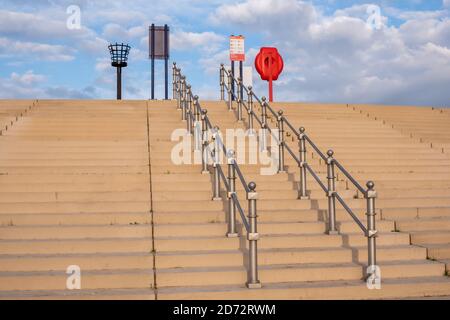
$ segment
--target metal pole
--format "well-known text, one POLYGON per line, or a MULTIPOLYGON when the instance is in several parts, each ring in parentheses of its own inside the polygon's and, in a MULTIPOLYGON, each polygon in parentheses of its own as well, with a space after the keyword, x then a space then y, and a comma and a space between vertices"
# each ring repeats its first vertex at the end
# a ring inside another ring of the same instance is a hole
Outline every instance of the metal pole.
POLYGON ((254 132, 253 117, 254 113, 253 108, 253 93, 252 88, 250 85, 248 88, 248 111, 249 118, 248 119, 248 124, 251 136, 254 132))
POLYGON ((261 147, 261 151, 263 152, 267 152, 267 134, 266 130, 267 124, 267 104, 265 96, 260 99, 262 100, 261 109, 261 116, 262 128, 261 147))
POLYGON ((177 108, 178 110, 180 107, 180 103, 181 93, 180 88, 181 90, 181 71, 178 67, 176 70, 176 90, 177 108))
POLYGON ((299 147, 300 165, 299 163, 300 171, 299 197, 298 198, 302 200, 306 200, 310 198, 307 194, 307 177, 306 179, 307 174, 306 170, 307 170, 304 164, 306 164, 306 144, 305 133, 305 128, 301 127, 299 130, 300 133, 298 138, 299 142, 299 147))
MULTIPOLYGON (((239 61, 239 62, 240 78, 242 82, 243 80, 243 62, 241 61, 239 61)), ((240 96, 242 99, 243 95, 243 88, 241 84, 240 91, 240 96)))
POLYGON ((214 182, 213 195, 213 201, 222 201, 222 199, 220 195, 220 175, 219 171, 220 159, 220 155, 219 134, 219 127, 216 126, 214 129, 213 137, 212 137, 214 145, 214 161, 213 165, 214 171, 214 179, 213 184, 214 182))
POLYGON ((180 110, 181 108, 182 90, 182 77, 180 71, 180 69, 178 69, 179 75, 178 73, 177 82, 177 110, 180 110))
MULTIPOLYGON (((235 63, 233 60, 231 63, 231 75, 234 80, 235 78, 235 63)), ((232 94, 232 99, 234 102, 235 98, 235 86, 234 81, 232 81, 231 89, 233 96, 232 94)))
POLYGON ((248 280, 246 286, 250 289, 257 289, 261 288, 261 284, 258 278, 258 265, 257 246, 257 242, 259 239, 259 235, 257 229, 257 204, 258 194, 255 190, 257 185, 253 182, 250 182, 247 187, 251 190, 247 193, 248 207, 248 216, 250 228, 249 233, 248 231, 247 236, 249 243, 249 267, 248 280))
POLYGON ((194 97, 194 109, 195 119, 197 122, 200 121, 200 110, 199 101, 199 97, 200 96, 196 95, 194 97))
POLYGON ((198 101, 199 97, 196 95, 195 97, 194 95, 193 108, 194 108, 193 113, 195 117, 194 120, 195 120, 193 124, 194 136, 194 150, 197 151, 201 151, 201 144, 200 135, 200 134, 202 134, 197 131, 202 129, 200 128, 199 127, 199 123, 201 120, 200 113, 199 108, 200 110, 200 106, 198 101))
POLYGON ((236 186, 235 181, 236 183, 235 160, 235 154, 233 150, 230 150, 227 155, 228 171, 228 182, 230 189, 228 192, 228 208, 229 212, 228 217, 228 227, 227 238, 233 238, 238 237, 236 230, 236 205, 233 200, 232 195, 236 193, 236 186))
POLYGON ((201 114, 202 122, 202 174, 209 174, 208 167, 208 152, 207 148, 208 144, 207 123, 206 118, 207 120, 207 110, 205 109, 206 110, 202 110, 202 116, 201 114))
POLYGON ((369 181, 366 185, 368 189, 366 192, 365 197, 367 200, 367 226, 368 234, 366 235, 368 239, 368 265, 369 269, 372 273, 376 272, 377 265, 376 252, 376 238, 378 235, 376 228, 376 222, 375 218, 376 214, 375 205, 375 200, 377 197, 377 193, 374 189, 375 185, 373 181, 369 181))
POLYGON ((151 26, 151 100, 154 100, 154 92, 155 86, 154 82, 155 78, 155 26, 153 23, 151 26))
POLYGON ((327 233, 330 235, 334 235, 338 234, 336 227, 336 215, 335 194, 336 190, 335 181, 336 180, 333 155, 334 155, 333 149, 327 152, 328 157, 327 160, 327 174, 328 190, 327 194, 328 202, 328 229, 327 233))
POLYGON ((187 104, 186 109, 192 110, 193 101, 192 92, 192 88, 189 84, 188 86, 189 90, 187 93, 187 104))
POLYGON ((243 79, 239 78, 237 80, 237 107, 238 117, 238 121, 242 121, 242 99, 241 91, 242 87, 242 80, 243 79))
POLYGON ((185 94, 186 88, 186 83, 185 76, 182 76, 181 78, 180 99, 180 103, 178 107, 179 110, 182 110, 185 103, 185 99, 186 93, 185 94))
POLYGON ((121 100, 122 98, 122 69, 121 67, 117 67, 117 100, 121 100))
POLYGON ((220 96, 221 101, 224 101, 225 99, 225 88, 224 75, 225 73, 224 64, 221 64, 220 71, 220 96))
POLYGON ((232 89, 233 81, 231 73, 231 70, 228 70, 228 110, 231 111, 232 111, 233 101, 233 94, 232 89))
POLYGON ((186 114, 187 122, 186 120, 186 125, 187 133, 188 135, 192 135, 192 119, 191 115, 192 111, 189 109, 187 109, 186 114))
POLYGON ((168 68, 169 50, 168 45, 169 29, 166 23, 164 26, 164 37, 165 65, 165 100, 168 100, 168 68))
POLYGON ((173 99, 176 99, 176 78, 175 80, 176 76, 176 62, 173 62, 172 73, 173 77, 172 78, 172 89, 173 99))
POLYGON ((284 130, 284 120, 283 111, 279 109, 278 116, 278 137, 279 143, 278 147, 279 155, 279 164, 278 173, 285 173, 285 162, 284 151, 285 147, 284 130))
POLYGON ((186 121, 187 115, 187 109, 189 105, 189 103, 191 87, 192 86, 188 85, 186 87, 186 100, 183 104, 182 102, 182 113, 181 111, 182 117, 182 121, 186 121))

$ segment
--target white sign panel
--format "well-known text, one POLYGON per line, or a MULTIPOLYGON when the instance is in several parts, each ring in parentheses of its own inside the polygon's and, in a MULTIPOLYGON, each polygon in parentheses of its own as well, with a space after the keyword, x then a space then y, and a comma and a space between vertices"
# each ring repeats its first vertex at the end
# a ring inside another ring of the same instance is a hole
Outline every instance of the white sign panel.
POLYGON ((253 87, 253 67, 249 66, 245 66, 247 67, 243 67, 243 82, 244 86, 248 87, 251 86, 253 87))
POLYGON ((245 38, 242 36, 231 36, 230 39, 230 60, 233 61, 245 61, 245 45, 244 47, 245 38))

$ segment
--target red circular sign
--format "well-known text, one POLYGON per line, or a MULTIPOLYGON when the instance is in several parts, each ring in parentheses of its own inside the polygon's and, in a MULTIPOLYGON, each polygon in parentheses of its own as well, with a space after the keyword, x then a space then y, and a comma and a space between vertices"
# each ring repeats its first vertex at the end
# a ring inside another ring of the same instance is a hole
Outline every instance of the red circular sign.
POLYGON ((255 62, 255 67, 257 71, 260 75, 262 80, 270 81, 272 80, 276 81, 283 70, 284 64, 283 60, 281 56, 276 48, 268 47, 262 47, 260 51, 256 57, 255 62))

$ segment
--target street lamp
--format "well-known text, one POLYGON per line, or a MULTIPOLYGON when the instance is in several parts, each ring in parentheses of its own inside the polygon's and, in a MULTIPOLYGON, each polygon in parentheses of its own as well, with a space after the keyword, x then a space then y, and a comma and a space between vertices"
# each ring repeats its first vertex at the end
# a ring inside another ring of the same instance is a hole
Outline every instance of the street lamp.
POLYGON ((130 51, 131 47, 122 43, 121 44, 115 43, 117 44, 111 44, 108 46, 111 56, 111 65, 117 69, 117 100, 121 100, 122 82, 122 68, 127 67, 128 56, 130 51))

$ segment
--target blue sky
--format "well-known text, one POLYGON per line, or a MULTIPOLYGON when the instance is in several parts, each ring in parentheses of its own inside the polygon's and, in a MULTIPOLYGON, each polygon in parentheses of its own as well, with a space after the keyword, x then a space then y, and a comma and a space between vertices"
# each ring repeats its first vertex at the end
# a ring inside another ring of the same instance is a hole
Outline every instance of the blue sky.
MULTIPOLYGON (((134 1, 46 0, 0 0, 0 98, 115 98, 115 73, 109 63, 108 42, 128 42, 132 47, 128 68, 124 72, 124 99, 148 99, 150 92, 150 66, 147 40, 149 23, 168 24, 171 28, 171 61, 176 61, 191 82, 195 92, 205 99, 218 98, 218 66, 228 60, 228 36, 233 33, 246 35, 247 66, 251 66, 260 46, 276 46, 284 57, 285 69, 275 87, 275 98, 279 101, 295 101, 429 105, 442 107, 450 105, 450 0, 376 1, 325 0, 311 1, 285 0, 255 0, 213 1, 187 0, 158 1, 138 0, 134 1), (66 27, 67 9, 72 4, 81 8, 81 30, 71 30, 66 27), (380 8, 377 29, 367 23, 371 18, 367 8, 374 5, 380 8)), ((157 64, 157 96, 162 99, 163 63, 157 64)), ((266 94, 266 85, 254 73, 254 85, 261 96, 266 94)))

